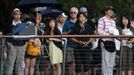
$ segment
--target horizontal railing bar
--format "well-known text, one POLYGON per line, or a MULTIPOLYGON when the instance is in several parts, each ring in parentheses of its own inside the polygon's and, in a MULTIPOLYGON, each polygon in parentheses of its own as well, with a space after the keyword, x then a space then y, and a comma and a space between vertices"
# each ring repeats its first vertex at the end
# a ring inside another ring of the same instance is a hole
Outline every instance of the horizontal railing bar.
POLYGON ((100 35, 62 35, 62 37, 68 37, 66 38, 76 37, 81 38, 79 37, 84 37, 89 38, 87 37, 92 38, 134 38, 134 35, 127 36, 125 35, 102 35, 104 36, 100 35))
POLYGON ((31 35, 12 35, 14 36, 10 35, 0 35, 0 38, 25 38, 29 37, 42 38, 51 38, 49 37, 55 38, 53 37, 62 38, 68 38, 75 37, 79 38, 83 37, 84 39, 84 37, 89 38, 87 37, 92 38, 134 38, 134 35, 102 35, 104 36, 100 35, 36 35, 38 36, 34 35, 35 36, 31 35))

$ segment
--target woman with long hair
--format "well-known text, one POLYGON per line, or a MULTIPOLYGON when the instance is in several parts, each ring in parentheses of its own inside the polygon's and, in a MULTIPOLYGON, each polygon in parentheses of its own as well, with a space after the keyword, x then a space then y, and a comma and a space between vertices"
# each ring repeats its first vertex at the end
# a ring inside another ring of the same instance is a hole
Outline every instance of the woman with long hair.
MULTIPOLYGON (((90 51, 92 39, 90 38, 72 38, 72 39, 74 42, 76 46, 74 50, 75 60, 76 75, 81 75, 81 72, 84 71, 84 75, 89 75, 88 73, 90 69, 91 61, 90 56, 91 58, 91 49, 90 51)), ((92 34, 92 30, 90 26, 86 21, 86 15, 84 13, 80 13, 79 15, 78 13, 78 19, 75 24, 75 25, 72 29, 71 34, 78 35, 90 35, 92 34)))
MULTIPOLYGON (((37 56, 32 56, 27 53, 27 49, 26 51, 25 60, 25 73, 23 74, 28 75, 34 75, 35 68, 37 56)), ((38 31, 40 23, 41 23, 42 17, 41 12, 40 14, 39 12, 35 14, 35 25, 34 23, 35 31, 35 35, 38 35, 38 31)), ((32 38, 34 39, 30 39, 27 43, 27 47, 28 46, 31 44, 28 42, 32 42, 33 45, 39 48, 41 47, 41 42, 39 38, 32 38)))
MULTIPOLYGON (((59 38, 49 38, 47 39, 50 47, 50 43, 52 44, 53 42, 53 44, 50 48, 49 46, 49 52, 51 64, 52 64, 54 69, 55 69, 56 72, 55 75, 61 75, 61 64, 63 59, 62 50, 62 40, 59 38), (57 47, 53 50, 52 51, 52 46, 56 45, 55 46, 57 47)), ((46 35, 61 35, 61 33, 58 29, 57 27, 57 23, 55 19, 51 19, 45 24, 47 25, 46 28, 46 35)))
MULTIPOLYGON (((122 47, 123 52, 122 53, 122 75, 126 75, 126 74, 128 75, 132 75, 132 45, 133 39, 129 38, 124 38, 123 40, 122 38, 122 43, 123 49, 122 47)), ((126 16, 122 16, 121 20, 122 34, 123 35, 133 35, 132 31, 130 29, 130 21, 128 17, 126 16)))

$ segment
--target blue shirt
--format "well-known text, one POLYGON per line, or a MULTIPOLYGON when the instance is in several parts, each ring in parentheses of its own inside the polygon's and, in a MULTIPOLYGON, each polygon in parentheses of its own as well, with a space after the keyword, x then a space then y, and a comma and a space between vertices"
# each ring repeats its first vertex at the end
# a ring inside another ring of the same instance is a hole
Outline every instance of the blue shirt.
POLYGON ((19 33, 20 32, 25 28, 26 24, 27 23, 19 23, 18 25, 14 26, 12 26, 11 32, 8 34, 13 35, 18 35, 19 33))
MULTIPOLYGON (((63 27, 63 31, 61 32, 65 33, 63 32, 67 32, 71 31, 74 26, 75 22, 74 22, 70 19, 66 21, 63 27)), ((67 37, 67 47, 72 47, 73 49, 74 46, 73 42, 69 39, 67 37)))
MULTIPOLYGON (((20 23, 15 26, 12 25, 11 32, 10 31, 9 35, 19 35, 20 32, 24 29, 27 24, 25 23, 20 23)), ((9 41, 9 42, 16 46, 21 46, 25 45, 25 42, 30 39, 28 38, 23 38, 25 39, 21 38, 17 39, 19 38, 11 38, 7 40, 9 41)))

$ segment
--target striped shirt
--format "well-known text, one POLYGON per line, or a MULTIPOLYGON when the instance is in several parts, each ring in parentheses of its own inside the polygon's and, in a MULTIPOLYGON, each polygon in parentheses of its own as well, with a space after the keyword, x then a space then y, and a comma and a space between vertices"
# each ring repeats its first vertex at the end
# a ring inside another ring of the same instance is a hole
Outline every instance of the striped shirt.
MULTIPOLYGON (((99 35, 108 35, 113 34, 108 31, 112 28, 116 28, 116 24, 114 20, 112 19, 110 19, 105 16, 101 18, 100 18, 98 22, 98 29, 97 30, 99 35)), ((103 38, 102 40, 104 41, 109 40, 113 41, 113 39, 111 38, 103 38)))

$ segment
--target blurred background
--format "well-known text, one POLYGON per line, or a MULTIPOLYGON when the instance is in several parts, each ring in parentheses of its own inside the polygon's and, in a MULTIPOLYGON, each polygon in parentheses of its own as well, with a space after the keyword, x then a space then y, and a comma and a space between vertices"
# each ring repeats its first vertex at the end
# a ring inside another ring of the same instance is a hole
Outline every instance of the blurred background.
MULTIPOLYGON (((72 6, 74 6, 78 8, 82 7, 83 6, 87 7, 88 9, 89 18, 90 17, 97 16, 98 18, 101 14, 101 12, 104 7, 108 5, 112 5, 114 7, 115 13, 119 16, 124 15, 122 14, 126 14, 131 18, 132 18, 132 14, 134 11, 134 0, 54 0, 58 2, 57 3, 52 5, 43 5, 46 6, 49 8, 52 8, 57 10, 58 9, 65 12, 67 15, 69 10, 72 6)), ((4 30, 4 27, 9 20, 11 19, 11 15, 12 11, 15 7, 19 7, 23 12, 26 12, 32 9, 26 9, 28 8, 20 5, 19 6, 19 2, 22 0, 0 0, 1 1, 0 4, 0 32, 3 28, 4 30)), ((25 0, 28 1, 30 0, 25 0)), ((52 2, 54 2, 53 0, 52 2)))

